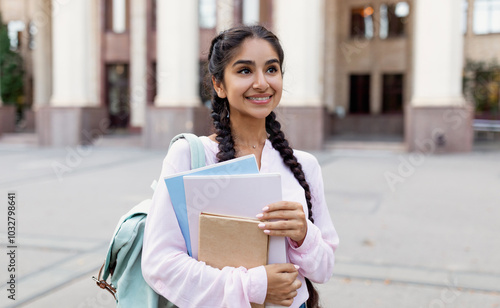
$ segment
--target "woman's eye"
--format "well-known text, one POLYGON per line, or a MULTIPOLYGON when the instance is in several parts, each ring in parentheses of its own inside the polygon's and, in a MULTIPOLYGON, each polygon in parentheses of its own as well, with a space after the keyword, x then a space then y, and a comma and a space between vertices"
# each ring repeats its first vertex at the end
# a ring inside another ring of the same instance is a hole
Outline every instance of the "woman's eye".
POLYGON ((267 71, 269 73, 273 73, 278 72, 278 69, 275 67, 269 67, 267 71))
POLYGON ((249 74, 250 72, 250 70, 246 68, 239 70, 238 73, 243 74, 249 74))

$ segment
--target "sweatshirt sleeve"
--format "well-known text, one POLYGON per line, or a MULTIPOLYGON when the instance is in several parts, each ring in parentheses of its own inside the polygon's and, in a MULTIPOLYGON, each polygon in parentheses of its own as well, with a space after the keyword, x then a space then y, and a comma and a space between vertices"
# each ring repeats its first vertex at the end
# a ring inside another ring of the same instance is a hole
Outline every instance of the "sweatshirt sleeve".
POLYGON ((303 152, 306 156, 301 161, 302 166, 311 191, 312 212, 314 220, 314 224, 308 219, 308 229, 304 241, 300 247, 293 241, 288 238, 289 248, 288 254, 291 263, 299 265, 301 274, 316 283, 325 283, 332 277, 335 260, 334 253, 338 246, 339 242, 339 237, 333 225, 325 199, 323 178, 320 165, 313 155, 303 152))
POLYGON ((250 307, 250 302, 262 304, 264 302, 267 290, 267 277, 265 268, 262 266, 250 269, 226 267, 221 270, 209 266, 189 256, 171 203, 163 177, 190 169, 190 155, 189 144, 184 140, 178 140, 170 149, 164 161, 159 183, 154 194, 150 211, 146 221, 142 257, 142 272, 147 283, 158 293, 180 307, 250 307))

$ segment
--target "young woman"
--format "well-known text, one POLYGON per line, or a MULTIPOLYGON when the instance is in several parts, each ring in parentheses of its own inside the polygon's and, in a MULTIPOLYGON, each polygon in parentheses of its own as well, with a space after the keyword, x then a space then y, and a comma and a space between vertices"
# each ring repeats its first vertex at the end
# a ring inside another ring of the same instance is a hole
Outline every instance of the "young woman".
MULTIPOLYGON (((281 173, 283 201, 268 205, 256 216, 263 221, 259 225, 263 232, 272 236, 283 236, 287 238, 287 253, 290 264, 273 264, 249 269, 225 267, 221 270, 213 268, 188 256, 183 238, 175 217, 165 185, 159 185, 154 195, 152 207, 147 221, 144 240, 142 268, 145 279, 154 290, 180 307, 250 307, 250 303, 266 303, 294 307, 310 307, 318 307, 318 295, 310 281, 324 283, 331 277, 334 264, 334 253, 338 243, 338 237, 331 221, 325 200, 321 170, 317 160, 308 153, 291 149, 273 111, 280 102, 283 82, 283 50, 276 36, 261 26, 231 28, 223 32, 213 39, 210 49, 208 66, 213 88, 212 115, 216 134, 201 138, 205 148, 207 165, 254 153, 261 173, 281 173)), ((181 139, 171 147, 164 161, 160 179, 168 175, 190 169, 190 150, 187 142, 181 139)))

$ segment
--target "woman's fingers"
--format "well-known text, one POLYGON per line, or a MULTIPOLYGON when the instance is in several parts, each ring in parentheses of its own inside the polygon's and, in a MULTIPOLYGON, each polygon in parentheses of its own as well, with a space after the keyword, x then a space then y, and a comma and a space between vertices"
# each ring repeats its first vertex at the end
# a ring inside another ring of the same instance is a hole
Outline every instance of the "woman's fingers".
POLYGON ((259 224, 259 228, 263 230, 267 234, 273 236, 285 236, 290 238, 300 246, 305 238, 307 231, 307 225, 306 216, 300 203, 295 202, 281 201, 269 205, 264 208, 262 213, 261 213, 256 217, 263 221, 259 224))
POLYGON ((290 306, 293 302, 293 300, 297 294, 297 289, 301 287, 301 282, 297 279, 298 275, 298 266, 289 263, 287 264, 273 264, 265 266, 268 280, 268 286, 266 298, 266 302, 283 306, 290 306))
POLYGON ((268 205, 261 210, 264 212, 270 212, 280 210, 291 210, 295 209, 302 208, 302 204, 298 203, 299 202, 285 201, 280 201, 268 205))

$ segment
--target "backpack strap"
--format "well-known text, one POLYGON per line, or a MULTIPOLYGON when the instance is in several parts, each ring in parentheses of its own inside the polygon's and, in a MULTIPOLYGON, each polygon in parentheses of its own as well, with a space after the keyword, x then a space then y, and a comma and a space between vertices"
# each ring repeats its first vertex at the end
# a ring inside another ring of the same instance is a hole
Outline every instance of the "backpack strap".
POLYGON ((179 139, 183 138, 187 140, 190 146, 191 158, 191 169, 196 169, 202 167, 206 165, 205 156, 205 151, 204 146, 201 140, 196 135, 189 133, 183 133, 176 136, 171 140, 169 148, 171 147, 173 143, 179 139))

